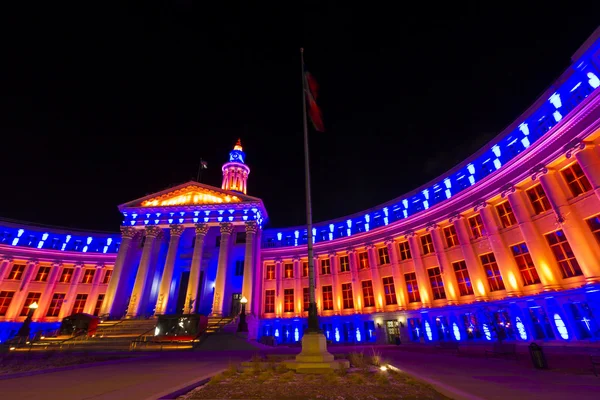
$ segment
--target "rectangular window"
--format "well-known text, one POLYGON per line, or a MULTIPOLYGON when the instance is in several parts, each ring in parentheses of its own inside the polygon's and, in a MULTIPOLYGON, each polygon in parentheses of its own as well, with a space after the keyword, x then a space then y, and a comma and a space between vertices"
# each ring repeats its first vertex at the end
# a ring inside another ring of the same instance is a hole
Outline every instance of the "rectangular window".
POLYGON ((474 293, 465 261, 460 261, 452 263, 456 278, 459 290, 461 296, 473 295, 474 293))
POLYGON ((390 263, 389 253, 388 252, 388 248, 386 247, 381 247, 377 249, 378 253, 379 265, 386 265, 390 263))
POLYGON ((441 274, 440 267, 434 267, 432 268, 428 268, 427 271, 430 283, 432 290, 434 300, 445 299, 446 297, 443 281, 441 274))
POLYGON ((284 312, 293 312, 294 310, 294 290, 292 289, 284 289, 284 312))
POLYGON ((383 280, 385 299, 386 305, 390 305, 397 304, 397 302, 393 277, 384 277, 383 280))
POLYGON ((477 214, 473 216, 468 218, 469 227, 470 227, 473 239, 477 239, 483 237, 485 234, 485 232, 480 214, 477 214))
POLYGON ((246 243, 246 233, 244 232, 236 232, 236 236, 235 243, 237 244, 241 244, 246 243))
POLYGON ((329 257, 325 259, 321 259, 320 261, 321 269, 321 274, 324 275, 331 274, 330 261, 329 257))
POLYGON ((399 243, 399 246, 400 260, 407 260, 412 258, 408 241, 404 241, 399 243))
POLYGON ((95 269, 85 269, 81 284, 82 283, 85 284, 91 284, 93 281, 94 276, 95 272, 95 269))
POLYGON ((243 276, 244 272, 244 260, 236 260, 235 267, 235 276, 243 276))
POLYGON ((348 272, 350 271, 349 258, 348 256, 342 256, 339 258, 340 262, 340 272, 348 272))
POLYGON ((416 273, 406 273, 404 274, 407 287, 408 297, 409 303, 417 302, 421 301, 417 282, 416 273))
POLYGON ((434 252, 434 249, 431 234, 426 234, 422 236, 421 235, 420 239, 422 247, 423 255, 426 255, 434 252))
POLYGON ((308 277, 309 273, 309 263, 307 262, 303 262, 303 267, 302 276, 304 277, 308 277))
POLYGON ((528 189, 526 193, 531 203, 533 208, 536 215, 540 214, 551 209, 550 203, 540 183, 532 188, 528 189))
POLYGON ((343 308, 346 309, 350 309, 354 308, 353 300, 352 285, 351 283, 344 283, 346 284, 342 284, 342 288, 343 308))
POLYGON ((0 291, 0 317, 2 317, 6 315, 9 306, 14 296, 15 291, 0 291))
POLYGON ((37 273, 35 278, 34 281, 39 282, 45 282, 47 281, 50 270, 51 267, 47 266, 40 266, 37 273))
POLYGON ((41 295, 41 293, 37 292, 30 292, 28 294, 22 309, 21 308, 20 316, 27 316, 29 311, 29 306, 34 303, 38 303, 40 299, 41 295))
POLYGON ((375 306, 374 295, 373 287, 371 279, 366 281, 362 281, 362 285, 363 297, 364 307, 371 307, 375 306))
POLYGON ((333 310, 333 299, 332 286, 330 285, 328 286, 323 286, 322 288, 323 304, 323 310, 325 311, 329 310, 333 310))
POLYGON ((599 245, 600 243, 600 215, 587 219, 586 221, 591 231, 595 237, 599 245))
POLYGON ((284 264, 284 277, 288 279, 290 279, 294 277, 293 270, 293 263, 288 263, 284 264))
POLYGON ((63 270, 61 276, 59 280, 60 283, 70 283, 73 275, 74 269, 72 268, 63 268, 63 270))
POLYGON ((310 295, 309 288, 303 288, 303 311, 309 311, 310 301, 310 295))
POLYGON ((540 283, 540 279, 532 259, 529 252, 525 242, 511 246, 512 252, 519 269, 524 282, 524 286, 540 283))
POLYGON ((269 280, 274 280, 275 278, 275 265, 273 264, 268 264, 266 267, 266 279, 269 280))
POLYGON ((562 230, 559 230, 545 235, 547 241, 561 269, 563 278, 567 278, 582 275, 582 272, 573 252, 562 230))
POLYGON ((587 178, 584 174, 579 164, 575 163, 561 171, 562 175, 574 197, 575 197, 588 191, 591 190, 591 186, 587 178))
POLYGON ((459 245, 459 243, 456 231, 454 226, 452 225, 445 227, 443 230, 446 241, 446 244, 448 248, 450 248, 459 245))
POLYGON ((110 281, 113 271, 112 269, 107 269, 105 272, 105 274, 102 283, 104 284, 108 284, 110 281))
POLYGON ((362 269, 369 269, 370 267, 368 257, 368 253, 365 251, 363 252, 358 253, 359 264, 359 268, 362 269))
POLYGON ((275 290, 266 290, 265 293, 265 311, 264 311, 266 314, 275 312, 275 290))
POLYGON ((22 264, 14 264, 7 278, 7 279, 12 280, 21 280, 26 266, 22 264))
POLYGON ((94 316, 98 316, 100 312, 105 296, 105 294, 99 294, 98 297, 94 310, 93 314, 94 316))
POLYGON ((501 275, 493 253, 486 253, 488 254, 481 255, 480 258, 483 267, 487 277, 488 283, 490 287, 490 291, 504 290, 505 288, 502 277, 501 275))
POLYGON ((52 298, 48 309, 46 315, 48 317, 58 317, 66 294, 64 293, 55 293, 52 298))
POLYGON ((507 201, 500 204, 496 205, 496 209, 501 222, 503 227, 507 228, 517 223, 514 214, 510 205, 508 201, 507 201))
POLYGON ((83 313, 85 305, 88 295, 86 294, 77 294, 76 297, 73 307, 72 314, 74 314, 83 313))

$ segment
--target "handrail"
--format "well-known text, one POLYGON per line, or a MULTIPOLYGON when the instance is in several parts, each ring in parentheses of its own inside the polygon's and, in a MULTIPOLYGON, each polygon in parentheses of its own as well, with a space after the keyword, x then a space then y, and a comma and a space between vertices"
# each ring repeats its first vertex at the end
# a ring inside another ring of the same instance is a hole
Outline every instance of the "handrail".
POLYGON ((212 334, 220 331, 227 325, 234 321, 235 317, 222 317, 219 321, 211 325, 207 325, 206 330, 198 334, 194 339, 194 343, 192 349, 196 349, 206 338, 212 334), (218 328, 213 332, 208 332, 209 328, 213 328, 216 327, 218 328), (221 324, 224 320, 228 320, 228 322, 221 324))
POLYGON ((138 343, 148 342, 146 340, 142 340, 142 338, 152 331, 155 330, 156 327, 154 325, 153 327, 144 332, 130 342, 130 350, 134 350, 137 346, 137 342, 138 343))

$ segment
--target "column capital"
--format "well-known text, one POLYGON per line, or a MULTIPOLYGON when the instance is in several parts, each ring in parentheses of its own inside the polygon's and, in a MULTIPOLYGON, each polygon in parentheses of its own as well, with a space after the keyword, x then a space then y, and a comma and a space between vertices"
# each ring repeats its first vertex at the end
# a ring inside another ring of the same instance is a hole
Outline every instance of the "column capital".
POLYGON ((366 243, 365 246, 366 249, 369 250, 373 249, 376 247, 371 243, 366 243))
POLYGON ((393 238, 392 238, 389 237, 384 239, 384 244, 387 246, 393 246, 395 242, 393 238))
POLYGON ((229 235, 232 233, 234 229, 234 225, 231 223, 221 223, 220 226, 220 233, 223 235, 229 235))
POLYGON ((477 212, 484 208, 488 205, 488 203, 484 201, 478 201, 480 202, 476 202, 474 206, 474 212, 477 212))
POLYGON ((408 231, 407 231, 403 233, 403 235, 406 239, 416 236, 415 232, 412 230, 408 231))
POLYGON ((208 224, 202 223, 198 223, 196 224, 195 225, 195 231, 196 235, 206 235, 209 229, 209 228, 208 224))
POLYGON ((301 259, 299 258, 301 257, 295 256, 292 258, 293 263, 294 262, 300 262, 301 259))
POLYGON ((449 221, 450 223, 454 223, 455 221, 459 220, 464 217, 459 213, 455 213, 457 214, 454 214, 449 217, 449 221))
POLYGON ((434 230, 438 228, 438 225, 435 223, 431 223, 426 226, 426 231, 429 233, 434 230))
POLYGON ((580 151, 585 149, 586 145, 587 144, 580 139, 576 139, 574 140, 563 147, 563 150, 567 159, 571 158, 574 154, 580 151))
POLYGON ((102 263, 99 263, 95 265, 96 270, 99 270, 104 268, 106 266, 102 263))
POLYGON ((127 238, 131 239, 135 236, 138 231, 138 230, 132 227, 125 226, 121 226, 120 230, 123 238, 127 238))
POLYGON ((541 176, 546 174, 549 172, 548 168, 541 164, 540 164, 530 169, 531 179, 535 181, 537 179, 541 176))
POLYGON ((502 188, 501 191, 501 196, 502 198, 506 198, 507 196, 516 192, 516 187, 512 184, 508 184, 502 188))
POLYGON ((76 268, 77 269, 78 268, 80 269, 84 267, 84 264, 82 263, 77 263, 73 265, 75 269, 76 268))
POLYGON ((338 254, 334 251, 330 251, 328 254, 329 259, 330 258, 338 256, 336 255, 338 254))
POLYGON ((58 267, 57 268, 62 266, 63 264, 63 262, 61 261, 55 261, 51 264, 53 268, 54 267, 58 267))
POLYGON ((348 254, 352 254, 356 252, 356 249, 354 247, 350 247, 346 249, 346 251, 348 254))
POLYGON ((258 230, 259 227, 256 221, 247 221, 245 224, 245 228, 246 234, 256 234, 258 230))
POLYGON ((4 262, 9 262, 13 261, 13 257, 12 256, 4 255, 0 257, 1 261, 4 262))
POLYGON ((33 264, 35 266, 39 266, 40 263, 39 260, 35 259, 31 259, 26 262, 29 266, 29 264, 33 264))
POLYGON ((156 226, 146 226, 145 230, 147 238, 148 237, 156 238, 157 237, 162 233, 162 229, 156 226))
POLYGON ((274 259, 274 261, 276 264, 280 264, 282 263, 282 259, 279 257, 278 257, 274 259))
POLYGON ((170 227, 170 232, 171 236, 181 236, 185 228, 184 227, 184 226, 177 224, 171 224, 170 227))

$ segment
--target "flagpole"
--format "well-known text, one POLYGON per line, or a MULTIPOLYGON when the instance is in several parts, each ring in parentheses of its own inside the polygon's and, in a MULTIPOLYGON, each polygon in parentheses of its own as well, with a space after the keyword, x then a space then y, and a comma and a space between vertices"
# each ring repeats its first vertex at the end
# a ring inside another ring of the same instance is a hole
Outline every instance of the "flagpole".
POLYGON ((308 134, 306 100, 306 82, 304 62, 304 48, 299 49, 301 53, 302 93, 303 115, 304 149, 305 169, 305 182, 306 204, 307 234, 307 238, 309 277, 309 299, 308 322, 308 332, 320 332, 318 321, 315 288, 315 274, 312 225, 312 203, 311 196, 310 171, 308 134))
POLYGON ((197 182, 202 183, 200 182, 202 166, 203 161, 202 158, 200 160, 198 172, 197 177, 197 182))

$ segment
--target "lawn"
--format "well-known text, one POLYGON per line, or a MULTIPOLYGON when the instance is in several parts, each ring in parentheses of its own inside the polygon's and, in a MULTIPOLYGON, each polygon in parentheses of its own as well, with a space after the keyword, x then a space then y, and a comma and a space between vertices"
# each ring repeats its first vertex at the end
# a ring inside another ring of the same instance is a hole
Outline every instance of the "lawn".
POLYGON ((275 360, 253 360, 250 367, 242 369, 238 366, 232 365, 224 372, 215 376, 205 385, 198 388, 179 398, 178 400, 211 399, 276 399, 286 400, 317 399, 321 400, 380 399, 448 399, 429 386, 416 381, 406 374, 389 369, 382 370, 379 360, 374 357, 366 357, 360 354, 349 354, 351 367, 323 375, 299 374, 287 369, 283 364, 275 360))

